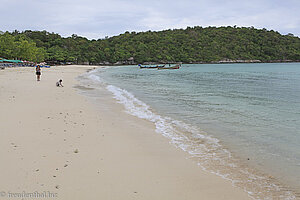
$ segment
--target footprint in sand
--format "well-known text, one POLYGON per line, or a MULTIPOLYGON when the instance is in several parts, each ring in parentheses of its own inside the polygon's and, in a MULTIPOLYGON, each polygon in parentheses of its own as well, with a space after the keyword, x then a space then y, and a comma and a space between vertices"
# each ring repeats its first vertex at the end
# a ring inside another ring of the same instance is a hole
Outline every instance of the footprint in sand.
POLYGON ((11 143, 11 144, 13 147, 15 151, 18 146, 14 143, 11 143))

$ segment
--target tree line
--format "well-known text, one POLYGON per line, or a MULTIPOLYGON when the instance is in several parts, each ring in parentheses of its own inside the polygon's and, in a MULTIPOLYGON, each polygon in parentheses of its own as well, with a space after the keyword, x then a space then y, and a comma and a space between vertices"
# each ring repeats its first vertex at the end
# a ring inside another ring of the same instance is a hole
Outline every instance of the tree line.
POLYGON ((0 34, 0 58, 13 59, 19 59, 31 61, 40 62, 46 59, 46 57, 47 53, 45 48, 41 47, 37 47, 35 42, 28 38, 20 34, 21 35, 15 35, 15 36, 8 32, 6 32, 0 34))
POLYGON ((56 63, 67 62, 79 64, 107 64, 118 63, 120 64, 154 62, 160 63, 175 62, 192 63, 211 62, 223 60, 259 60, 263 62, 278 61, 300 61, 300 38, 291 34, 283 35, 276 31, 263 29, 257 29, 253 27, 201 27, 197 26, 184 29, 172 29, 162 31, 132 32, 126 32, 120 35, 96 40, 91 40, 74 34, 69 37, 63 37, 58 34, 45 31, 35 31, 27 30, 19 33, 19 31, 0 33, 0 57, 24 59, 37 62, 42 61, 46 61, 56 63))

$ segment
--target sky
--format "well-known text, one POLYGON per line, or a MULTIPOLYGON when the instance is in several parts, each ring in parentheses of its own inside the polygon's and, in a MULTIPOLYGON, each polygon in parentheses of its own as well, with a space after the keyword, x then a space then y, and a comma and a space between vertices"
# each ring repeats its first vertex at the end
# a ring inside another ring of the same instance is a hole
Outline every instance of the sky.
POLYGON ((291 33, 296 36, 300 36, 300 0, 146 0, 38 0, 0 0, 1 9, 0 14, 0 31, 46 30, 49 32, 54 32, 66 37, 75 34, 86 37, 90 39, 97 39, 118 35, 127 31, 131 32, 133 31, 138 32, 151 30, 155 31, 178 28, 183 28, 197 26, 207 27, 210 26, 230 26, 264 28, 277 31, 284 35, 291 33))

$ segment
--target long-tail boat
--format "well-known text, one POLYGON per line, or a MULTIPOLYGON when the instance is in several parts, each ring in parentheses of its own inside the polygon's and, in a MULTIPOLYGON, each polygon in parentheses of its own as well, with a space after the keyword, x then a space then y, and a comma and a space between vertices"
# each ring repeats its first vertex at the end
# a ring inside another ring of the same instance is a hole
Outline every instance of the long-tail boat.
POLYGON ((138 67, 139 65, 140 69, 154 69, 166 66, 164 65, 155 65, 147 66, 143 66, 139 64, 138 67))
POLYGON ((179 69, 181 65, 182 64, 175 64, 177 65, 172 65, 160 67, 158 67, 159 71, 161 69, 179 69))

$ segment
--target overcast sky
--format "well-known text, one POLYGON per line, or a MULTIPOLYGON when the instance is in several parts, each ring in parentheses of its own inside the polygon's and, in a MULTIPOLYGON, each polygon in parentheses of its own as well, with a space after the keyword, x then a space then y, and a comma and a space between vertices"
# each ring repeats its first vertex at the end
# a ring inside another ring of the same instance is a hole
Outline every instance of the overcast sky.
POLYGON ((103 38, 106 36, 118 35, 127 31, 135 31, 160 30, 198 26, 206 27, 209 26, 253 26, 257 28, 266 28, 278 31, 282 34, 292 33, 297 36, 300 36, 300 0, 146 0, 58 0, 0 0, 1 9, 0 14, 0 30, 5 31, 22 30, 45 30, 67 36, 75 34, 93 39, 103 38))

